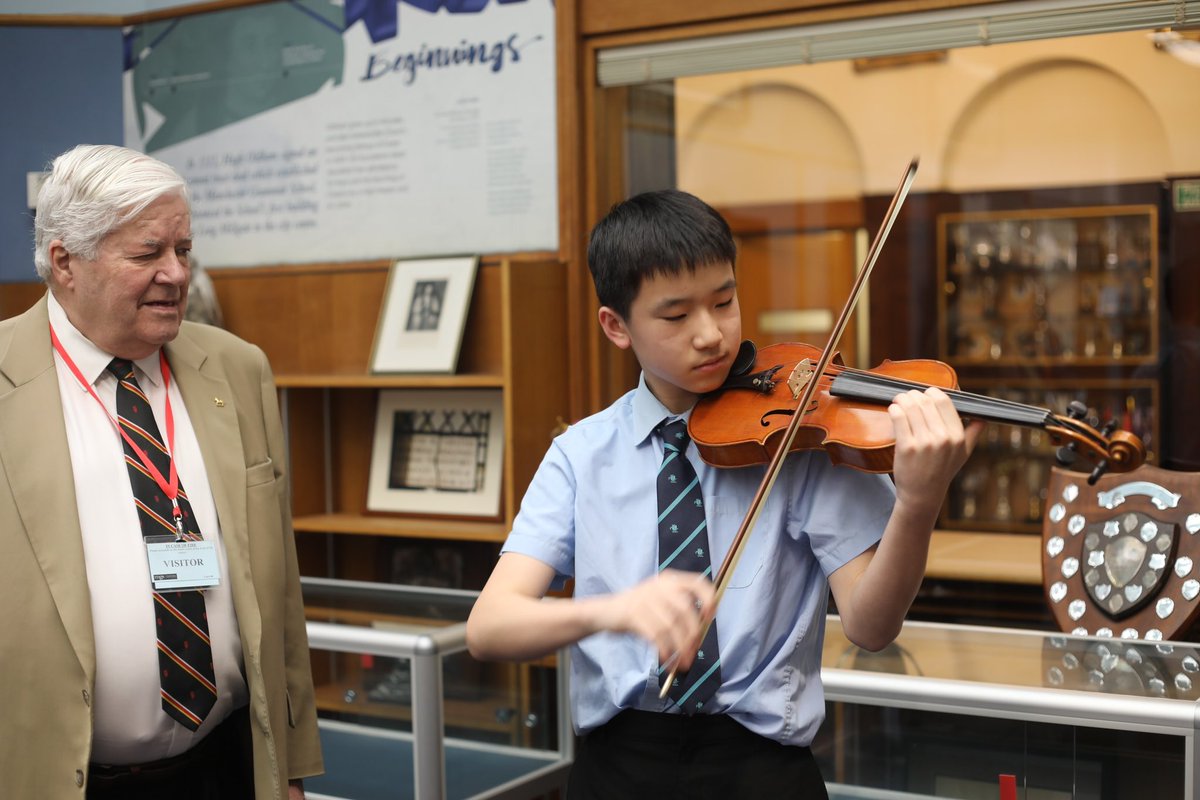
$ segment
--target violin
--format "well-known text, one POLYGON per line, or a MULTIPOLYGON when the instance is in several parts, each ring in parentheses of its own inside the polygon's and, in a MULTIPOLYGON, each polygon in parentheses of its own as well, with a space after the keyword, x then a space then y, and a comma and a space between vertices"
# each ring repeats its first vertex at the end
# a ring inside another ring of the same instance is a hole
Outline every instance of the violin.
POLYGON ((1087 407, 1076 401, 1064 417, 1046 409, 958 390, 956 371, 946 363, 925 359, 885 361, 871 370, 850 369, 836 353, 820 376, 814 372, 821 349, 798 343, 766 345, 760 352, 752 342, 745 341, 723 387, 699 399, 689 420, 689 432, 703 460, 719 467, 736 467, 769 462, 781 445, 784 432, 797 412, 797 402, 809 382, 817 383, 789 450, 824 449, 832 462, 875 473, 891 472, 895 445, 893 424, 885 409, 895 396, 910 389, 943 388, 963 418, 1041 429, 1058 448, 1059 463, 1069 466, 1080 453, 1094 465, 1088 483, 1094 483, 1105 471, 1128 472, 1145 461, 1145 448, 1136 434, 1116 428, 1116 419, 1098 429, 1086 418, 1087 407))

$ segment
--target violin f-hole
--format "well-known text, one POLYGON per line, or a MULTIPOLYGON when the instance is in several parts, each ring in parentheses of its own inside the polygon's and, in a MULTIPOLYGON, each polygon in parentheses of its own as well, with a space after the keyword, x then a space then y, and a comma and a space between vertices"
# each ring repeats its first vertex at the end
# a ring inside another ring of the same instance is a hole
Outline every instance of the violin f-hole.
MULTIPOLYGON (((770 425, 768 418, 776 415, 790 417, 795 414, 795 410, 791 409, 774 409, 764 413, 760 419, 760 425, 764 427, 769 427, 770 425)), ((818 401, 814 398, 803 414, 814 413, 818 407, 818 401)))

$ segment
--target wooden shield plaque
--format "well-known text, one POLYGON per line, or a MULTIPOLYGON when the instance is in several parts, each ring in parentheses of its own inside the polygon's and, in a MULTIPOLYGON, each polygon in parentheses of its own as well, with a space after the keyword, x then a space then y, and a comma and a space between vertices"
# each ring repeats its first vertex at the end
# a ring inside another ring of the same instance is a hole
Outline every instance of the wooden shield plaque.
POLYGON ((1070 633, 1155 641, 1186 637, 1200 613, 1200 473, 1171 471, 1146 464, 1129 473, 1104 475, 1094 486, 1088 486, 1085 475, 1053 467, 1047 491, 1046 513, 1043 519, 1043 584, 1047 599, 1060 629, 1070 633))

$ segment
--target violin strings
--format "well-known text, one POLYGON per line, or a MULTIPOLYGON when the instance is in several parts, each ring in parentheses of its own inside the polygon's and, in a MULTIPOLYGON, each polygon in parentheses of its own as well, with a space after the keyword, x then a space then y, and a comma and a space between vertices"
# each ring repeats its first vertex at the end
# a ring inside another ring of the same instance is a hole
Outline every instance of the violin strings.
MULTIPOLYGON (((1019 421, 1024 424, 1031 424, 1046 429, 1051 421, 1081 437, 1090 440, 1106 451, 1108 444, 1107 440, 1089 425, 1075 419, 1058 415, 1050 410, 1002 398, 997 398, 942 388, 952 398, 979 404, 981 410, 986 413, 988 408, 994 409, 995 421, 1006 423, 1019 421), (1012 416, 1003 416, 1005 408, 1012 416), (1032 418, 1032 414, 1038 415, 1037 419, 1032 418)), ((831 382, 841 375, 847 374, 864 383, 888 389, 928 388, 926 384, 888 376, 882 376, 870 371, 834 366, 825 373, 831 382), (835 371, 837 375, 829 375, 835 371)))
MULTIPOLYGON (((980 395, 975 395, 955 390, 945 390, 959 412, 965 416, 999 422, 1044 427, 1051 413, 1047 410, 980 395)), ((924 384, 863 371, 843 370, 840 376, 844 383, 840 390, 842 394, 873 400, 881 403, 890 401, 903 390, 925 388, 924 384)), ((829 390, 836 394, 832 383, 829 390)))
MULTIPOLYGON (((952 398, 961 398, 999 407, 1004 406, 1015 410, 1028 411, 1035 410, 1053 416, 1053 412, 1047 409, 1007 399, 975 394, 958 390, 938 386, 952 398)), ((906 389, 927 389, 929 385, 905 379, 879 375, 873 372, 845 367, 841 367, 840 372, 856 376, 866 381, 873 381, 880 385, 900 387, 906 389)))

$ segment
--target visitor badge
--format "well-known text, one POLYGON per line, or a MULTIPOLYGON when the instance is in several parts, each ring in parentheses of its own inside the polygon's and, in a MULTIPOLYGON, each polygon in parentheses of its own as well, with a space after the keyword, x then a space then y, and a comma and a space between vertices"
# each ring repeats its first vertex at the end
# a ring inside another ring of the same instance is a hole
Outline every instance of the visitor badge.
POLYGON ((155 591, 201 588, 211 588, 219 585, 219 569, 215 544, 210 541, 177 541, 173 540, 166 542, 146 542, 152 584, 155 591))

